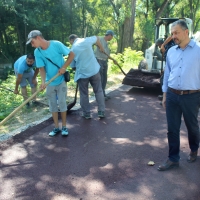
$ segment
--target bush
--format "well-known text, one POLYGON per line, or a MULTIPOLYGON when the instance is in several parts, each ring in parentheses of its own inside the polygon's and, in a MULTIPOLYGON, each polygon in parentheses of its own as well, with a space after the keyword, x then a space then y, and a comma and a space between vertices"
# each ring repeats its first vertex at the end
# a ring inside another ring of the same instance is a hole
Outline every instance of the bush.
MULTIPOLYGON (((115 59, 122 68, 124 71, 128 71, 132 68, 137 68, 139 64, 140 61, 144 59, 142 51, 138 51, 132 50, 129 46, 127 49, 126 47, 124 51, 121 55, 121 53, 115 54, 111 54, 111 57, 115 59)), ((109 70, 114 73, 119 73, 120 71, 119 67, 116 65, 115 65, 113 61, 109 60, 109 70)))
POLYGON ((0 88, 0 96, 3 98, 0 98, 0 119, 2 119, 4 118, 11 113, 14 109, 20 105, 23 99, 21 96, 17 95, 15 95, 12 91, 12 88, 14 88, 16 80, 16 77, 13 75, 9 75, 7 79, 6 80, 1 82, 0 87, 2 86, 2 88, 0 88), (6 88, 8 89, 3 89, 6 88), (10 89, 11 91, 9 91, 10 89))
MULTIPOLYGON (((3 81, 0 82, 0 96, 3 98, 0 98, 0 120, 3 119, 19 106, 23 103, 23 99, 22 95, 17 95, 13 93, 14 89, 15 89, 16 77, 15 75, 9 75, 7 79, 3 81)), ((37 94, 38 97, 44 97, 45 95, 45 91, 47 90, 44 90, 37 94)), ((32 95, 30 86, 28 85, 27 90, 29 98, 32 95)), ((38 83, 38 89, 41 84, 41 77, 39 76, 37 77, 38 83)), ((20 86, 19 87, 20 92, 21 94, 20 86)))

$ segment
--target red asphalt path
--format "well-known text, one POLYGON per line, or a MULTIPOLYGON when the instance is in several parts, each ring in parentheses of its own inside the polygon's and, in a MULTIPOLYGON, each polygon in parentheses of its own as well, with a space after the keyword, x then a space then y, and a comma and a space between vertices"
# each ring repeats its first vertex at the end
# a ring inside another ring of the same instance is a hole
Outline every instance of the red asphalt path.
POLYGON ((53 129, 53 121, 50 119, 15 136, 11 139, 5 142, 0 143, 0 199, 3 200, 117 200, 196 200, 200 199, 200 158, 194 163, 187 163, 186 159, 189 152, 186 129, 184 123, 182 123, 181 132, 181 154, 180 167, 169 171, 161 172, 157 171, 158 165, 167 159, 168 149, 166 134, 166 123, 165 110, 160 106, 157 98, 158 92, 126 86, 123 86, 110 93, 111 99, 106 102, 106 118, 102 120, 98 120, 96 109, 96 102, 92 102, 92 120, 85 120, 79 116, 79 110, 75 111, 68 115, 67 120, 69 132, 69 137, 62 137, 61 134, 51 138, 47 135, 53 129), (148 161, 155 161, 155 166, 148 166, 148 161))

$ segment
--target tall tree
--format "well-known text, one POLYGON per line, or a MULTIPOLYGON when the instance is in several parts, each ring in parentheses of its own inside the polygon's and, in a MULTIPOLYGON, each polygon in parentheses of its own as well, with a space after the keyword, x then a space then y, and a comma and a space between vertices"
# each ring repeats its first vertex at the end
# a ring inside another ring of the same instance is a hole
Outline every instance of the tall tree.
POLYGON ((7 58, 15 60, 21 55, 33 51, 32 45, 25 46, 27 35, 31 30, 36 29, 40 30, 42 32, 46 39, 54 39, 59 40, 66 44, 69 35, 75 33, 80 36, 84 35, 85 26, 88 27, 87 35, 100 35, 105 34, 106 30, 110 29, 114 31, 116 35, 115 39, 112 40, 111 43, 117 43, 117 52, 123 52, 124 48, 131 47, 137 50, 144 50, 149 47, 154 40, 154 25, 156 17, 188 17, 193 19, 195 31, 200 30, 200 9, 199 0, 157 0, 153 1, 147 0, 68 0, 48 0, 44 1, 36 0, 0 0, 0 61, 7 58))
POLYGON ((134 28, 135 16, 135 12, 136 0, 117 1, 109 0, 111 4, 113 7, 114 13, 117 18, 119 26, 119 33, 118 48, 117 52, 123 52, 125 47, 133 47, 133 38, 134 28))
POLYGON ((193 31, 195 32, 199 30, 200 30, 200 0, 184 0, 182 1, 178 1, 176 5, 172 11, 173 16, 174 15, 177 15, 181 17, 187 17, 193 20, 193 31))

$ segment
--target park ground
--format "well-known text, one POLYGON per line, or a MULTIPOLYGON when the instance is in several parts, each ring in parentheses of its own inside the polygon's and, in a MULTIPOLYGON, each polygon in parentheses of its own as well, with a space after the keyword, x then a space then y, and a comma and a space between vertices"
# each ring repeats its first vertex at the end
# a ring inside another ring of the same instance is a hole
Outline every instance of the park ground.
POLYGON ((167 159, 168 152, 167 135, 167 126, 166 122, 165 111, 160 105, 157 97, 160 93, 156 91, 122 85, 109 93, 111 99, 106 102, 106 119, 99 120, 97 116, 97 109, 95 100, 91 105, 92 119, 86 120, 80 116, 80 110, 74 110, 68 115, 67 120, 69 132, 69 137, 62 137, 60 133, 54 137, 49 137, 48 134, 53 128, 53 120, 50 118, 35 126, 29 128, 6 141, 0 143, 0 179, 1 183, 0 192, 0 199, 5 200, 41 200, 143 200, 200 200, 200 176, 199 174, 200 162, 199 156, 195 163, 187 163, 186 159, 190 150, 188 146, 187 133, 184 123, 182 123, 181 132, 180 167, 163 172, 157 171, 158 165, 167 159), (149 161, 154 161, 155 165, 151 166, 147 165, 149 161))

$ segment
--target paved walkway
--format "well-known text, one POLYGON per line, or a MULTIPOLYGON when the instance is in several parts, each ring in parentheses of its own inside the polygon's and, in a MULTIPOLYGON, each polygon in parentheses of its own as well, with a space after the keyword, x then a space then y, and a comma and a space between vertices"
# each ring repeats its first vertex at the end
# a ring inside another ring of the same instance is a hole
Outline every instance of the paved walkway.
POLYGON ((0 143, 0 180, 1 184, 0 189, 0 200, 54 200, 196 200, 200 199, 200 158, 194 163, 187 163, 186 159, 189 152, 186 129, 183 123, 181 130, 181 159, 179 168, 164 172, 157 171, 157 168, 160 163, 167 159, 168 148, 166 136, 166 123, 165 112, 159 104, 157 97, 158 93, 142 89, 134 88, 127 86, 123 86, 110 93, 112 98, 106 102, 106 118, 102 120, 98 120, 96 109, 96 102, 92 103, 92 120, 85 120, 79 116, 79 111, 74 111, 68 115, 68 119, 69 137, 63 137, 59 135, 52 138, 47 135, 53 127, 53 121, 50 119, 17 135, 7 142, 0 143), (149 161, 154 161, 156 165, 152 166, 147 165, 149 161))

